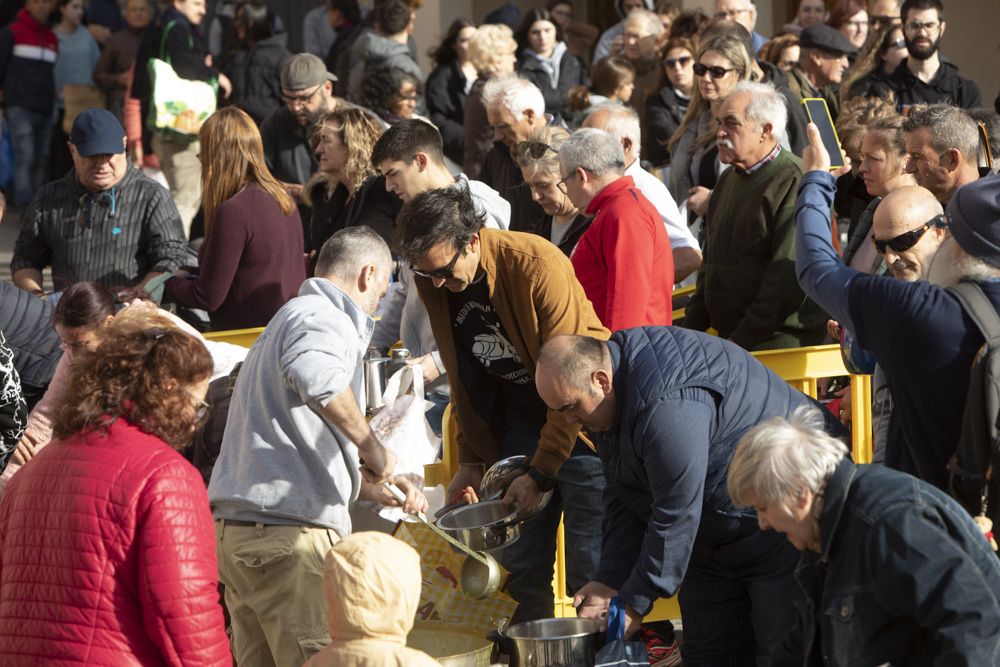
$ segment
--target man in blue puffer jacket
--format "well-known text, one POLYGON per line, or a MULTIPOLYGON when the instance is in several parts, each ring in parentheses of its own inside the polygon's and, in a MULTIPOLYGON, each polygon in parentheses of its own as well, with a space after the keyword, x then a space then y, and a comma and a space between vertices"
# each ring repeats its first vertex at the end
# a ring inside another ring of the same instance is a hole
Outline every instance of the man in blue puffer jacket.
MULTIPOLYGON (((592 433, 607 477, 601 560, 597 575, 574 598, 580 616, 603 618, 610 598, 616 594, 627 608, 626 636, 635 631, 658 598, 678 593, 684 624, 684 665, 770 665, 779 663, 782 638, 795 617, 796 586, 792 575, 799 553, 779 535, 760 531, 754 511, 735 507, 726 488, 729 461, 742 435, 758 423, 774 416, 789 417, 798 407, 815 403, 794 389, 735 344, 697 332, 673 327, 648 327, 618 331, 606 342, 581 336, 560 336, 543 347, 536 371, 537 391, 548 406, 592 433)), ((832 414, 824 410, 830 434, 847 435, 832 414)))

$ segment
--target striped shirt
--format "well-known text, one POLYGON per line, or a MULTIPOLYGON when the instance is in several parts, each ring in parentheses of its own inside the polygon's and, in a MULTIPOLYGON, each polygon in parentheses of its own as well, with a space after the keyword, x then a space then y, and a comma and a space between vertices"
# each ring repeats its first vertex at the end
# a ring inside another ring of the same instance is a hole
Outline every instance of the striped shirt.
POLYGON ((12 273, 25 268, 41 270, 51 265, 55 290, 63 290, 77 282, 92 281, 112 288, 134 285, 148 273, 173 271, 185 265, 196 265, 197 259, 186 243, 178 212, 167 191, 130 164, 121 181, 109 190, 97 193, 86 190, 78 180, 74 169, 64 178, 39 188, 26 212, 22 229, 15 245, 11 267, 12 273))

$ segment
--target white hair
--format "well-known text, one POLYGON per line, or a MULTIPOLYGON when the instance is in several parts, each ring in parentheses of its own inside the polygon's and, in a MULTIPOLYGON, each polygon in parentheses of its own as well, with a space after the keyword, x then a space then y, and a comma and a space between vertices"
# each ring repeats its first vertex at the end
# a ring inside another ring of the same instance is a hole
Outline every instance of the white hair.
POLYGON ((526 110, 531 109, 537 117, 543 117, 545 112, 545 103, 541 91, 531 82, 513 75, 491 78, 484 86, 482 92, 484 105, 488 108, 495 103, 499 103, 518 120, 526 110))
POLYGON ((644 24, 645 33, 650 36, 658 37, 663 29, 663 25, 658 15, 652 11, 645 9, 637 9, 632 12, 625 18, 624 23, 635 23, 644 24))
POLYGON ((741 81, 734 86, 727 98, 743 93, 748 94, 749 100, 745 112, 747 119, 761 125, 770 124, 772 137, 784 148, 788 149, 787 131, 788 115, 787 102, 783 95, 770 83, 763 82, 741 81))
POLYGON ((926 270, 926 278, 928 282, 943 287, 950 287, 956 285, 964 280, 981 283, 997 280, 1000 276, 1000 269, 989 264, 965 251, 952 234, 944 240, 926 270))
POLYGON ((636 159, 640 159, 641 135, 641 126, 638 114, 631 107, 615 102, 604 102, 594 107, 588 115, 589 118, 602 111, 605 115, 605 120, 601 128, 621 143, 625 137, 630 139, 633 147, 633 151, 636 159))
POLYGON ((817 496, 821 496, 836 467, 848 453, 845 444, 831 436, 823 429, 823 419, 817 408, 810 406, 801 406, 789 418, 775 417, 752 428, 741 439, 731 459, 727 476, 727 486, 731 498, 736 506, 749 506, 752 502, 777 503, 787 508, 790 501, 798 499, 804 486, 817 496))
POLYGON ((620 175, 624 173, 624 153, 621 143, 604 130, 593 128, 583 128, 575 132, 559 149, 559 161, 566 172, 574 172, 578 168, 582 168, 598 177, 611 173, 615 173, 620 175))

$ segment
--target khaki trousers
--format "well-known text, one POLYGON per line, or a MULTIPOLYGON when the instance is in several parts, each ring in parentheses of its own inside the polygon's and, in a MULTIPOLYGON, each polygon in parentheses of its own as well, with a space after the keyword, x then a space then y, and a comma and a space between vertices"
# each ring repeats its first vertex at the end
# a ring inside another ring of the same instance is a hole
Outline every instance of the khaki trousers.
POLYGON ((201 205, 202 192, 201 175, 201 164, 199 158, 200 142, 168 138, 154 134, 152 141, 152 147, 159 160, 161 168, 169 185, 171 196, 179 212, 186 238, 190 238, 190 230, 193 220, 201 205))
POLYGON ((305 526, 257 525, 239 525, 223 520, 215 520, 215 531, 220 580, 225 585, 225 601, 231 617, 232 645, 238 667, 298 667, 329 643, 323 580, 324 559, 329 549, 341 539, 333 529, 305 526))

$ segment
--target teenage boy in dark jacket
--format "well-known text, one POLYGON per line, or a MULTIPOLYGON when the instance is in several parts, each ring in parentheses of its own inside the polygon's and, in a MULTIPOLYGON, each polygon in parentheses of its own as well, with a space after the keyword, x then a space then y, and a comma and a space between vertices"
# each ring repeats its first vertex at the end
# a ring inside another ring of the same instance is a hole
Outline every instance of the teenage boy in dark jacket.
POLYGON ((23 208, 29 204, 34 193, 46 179, 52 131, 54 126, 55 88, 53 69, 58 53, 58 39, 47 23, 55 4, 53 0, 27 0, 25 7, 16 14, 14 21, 0 32, 0 78, 14 152, 14 203, 17 208, 23 208))

